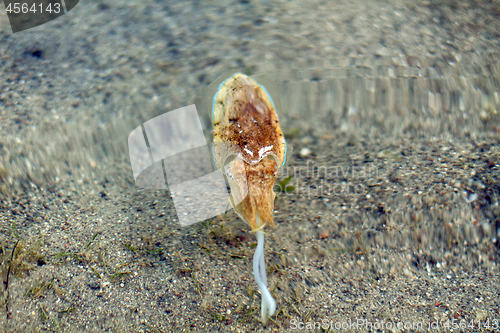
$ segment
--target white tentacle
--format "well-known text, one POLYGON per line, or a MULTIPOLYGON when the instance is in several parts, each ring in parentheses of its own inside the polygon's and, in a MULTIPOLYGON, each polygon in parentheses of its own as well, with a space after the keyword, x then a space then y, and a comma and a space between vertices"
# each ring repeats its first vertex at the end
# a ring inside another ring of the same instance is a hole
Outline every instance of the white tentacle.
MULTIPOLYGON (((253 266, 254 276, 257 283, 261 292, 262 301, 261 302, 261 317, 263 322, 266 323, 268 316, 272 316, 276 310, 276 303, 272 296, 267 287, 267 279, 265 266, 264 253, 264 233, 260 230, 256 231, 257 243, 257 247, 254 254, 253 262, 253 266)), ((259 218, 257 215, 257 225, 259 218)))

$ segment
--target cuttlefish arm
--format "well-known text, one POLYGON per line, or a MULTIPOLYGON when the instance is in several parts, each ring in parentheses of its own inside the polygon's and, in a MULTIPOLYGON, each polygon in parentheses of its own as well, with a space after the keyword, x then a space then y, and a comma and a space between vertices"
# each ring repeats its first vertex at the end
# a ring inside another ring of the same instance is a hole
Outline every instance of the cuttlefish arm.
POLYGON ((286 151, 286 144, 280 128, 273 101, 265 89, 246 75, 237 73, 222 83, 214 98, 213 110, 214 142, 214 158, 217 165, 226 175, 231 189, 230 202, 237 214, 250 225, 252 232, 255 232, 258 243, 253 260, 254 275, 262 295, 261 317, 264 322, 275 313, 276 303, 267 288, 267 281, 264 257, 264 234, 262 230, 266 224, 274 227, 273 216, 275 194, 273 188, 277 178, 279 167, 284 163, 286 151))
POLYGON ((252 232, 259 230, 266 224, 274 227, 273 215, 274 207, 275 193, 273 189, 278 173, 278 166, 274 159, 266 157, 260 162, 252 166, 238 158, 227 164, 225 170, 231 190, 230 199, 231 205, 239 216, 250 225, 252 232))

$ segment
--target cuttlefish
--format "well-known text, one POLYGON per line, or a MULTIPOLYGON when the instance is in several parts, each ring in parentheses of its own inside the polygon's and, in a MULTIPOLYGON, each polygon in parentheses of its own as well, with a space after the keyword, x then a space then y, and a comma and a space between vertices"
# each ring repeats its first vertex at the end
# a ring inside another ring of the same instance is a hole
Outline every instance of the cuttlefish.
POLYGON ((256 234, 257 244, 253 260, 253 269, 255 278, 262 295, 261 310, 261 317, 264 323, 275 313, 276 303, 267 288, 267 281, 263 251, 264 245, 264 235, 263 228, 267 225, 274 227, 273 217, 275 194, 273 188, 279 173, 279 167, 284 164, 286 153, 286 143, 280 127, 274 103, 266 89, 248 76, 240 73, 236 73, 220 84, 218 90, 213 99, 212 118, 213 122, 213 152, 216 165, 226 175, 230 188, 229 200, 236 213, 249 224, 251 231, 256 234))

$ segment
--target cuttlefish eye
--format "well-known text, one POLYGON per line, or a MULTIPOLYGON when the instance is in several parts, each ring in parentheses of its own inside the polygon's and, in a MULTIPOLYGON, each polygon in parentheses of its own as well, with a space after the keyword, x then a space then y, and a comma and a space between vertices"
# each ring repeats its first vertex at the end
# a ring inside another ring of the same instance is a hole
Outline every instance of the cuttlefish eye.
POLYGON ((233 207, 234 208, 246 198, 248 194, 247 173, 244 161, 239 158, 237 155, 236 157, 227 162, 224 167, 224 173, 227 179, 227 181, 231 190, 230 201, 233 207))
POLYGON ((271 160, 275 162, 279 165, 280 163, 278 158, 275 154, 271 153, 267 155, 263 158, 271 160))
POLYGON ((239 156, 236 154, 232 154, 228 156, 227 157, 224 161, 223 164, 223 169, 227 167, 226 166, 236 159, 239 156))

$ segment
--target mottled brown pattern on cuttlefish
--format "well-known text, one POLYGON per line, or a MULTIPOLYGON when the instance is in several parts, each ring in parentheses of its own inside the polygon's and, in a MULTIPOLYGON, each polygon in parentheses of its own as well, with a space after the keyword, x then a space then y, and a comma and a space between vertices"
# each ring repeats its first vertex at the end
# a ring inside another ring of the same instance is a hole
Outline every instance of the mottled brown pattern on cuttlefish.
POLYGON ((236 79, 231 83, 236 86, 229 91, 223 104, 224 112, 224 119, 221 123, 214 124, 214 142, 225 142, 233 144, 238 147, 243 159, 251 164, 259 160, 259 149, 267 147, 273 147, 265 154, 274 153, 281 164, 284 159, 284 153, 283 135, 273 105, 269 100, 264 90, 257 84, 252 85, 244 84, 243 79, 236 79))
MULTIPOLYGON (((238 152, 246 163, 240 162, 234 163, 233 168, 235 174, 247 174, 246 182, 248 186, 248 194, 235 208, 236 212, 255 230, 265 223, 273 226, 273 214, 275 194, 273 188, 278 172, 278 166, 283 163, 285 152, 283 136, 274 108, 265 91, 251 79, 241 74, 235 74, 228 82, 220 96, 222 106, 223 116, 218 123, 214 123, 214 142, 221 142, 233 145, 231 149, 238 152), (262 156, 275 155, 277 161, 262 156), (260 215, 260 223, 256 226, 256 214, 260 215)), ((224 161, 217 161, 221 169, 224 161)), ((219 156, 217 150, 215 159, 219 156)))
POLYGON ((278 141, 281 137, 276 128, 275 123, 272 119, 271 110, 267 109, 261 114, 252 103, 247 103, 243 107, 243 111, 237 112, 238 114, 235 118, 231 119, 222 132, 223 139, 235 144, 241 148, 244 160, 251 163, 259 161, 259 151, 263 148, 272 147, 266 154, 272 152, 278 156, 280 156, 278 141))

